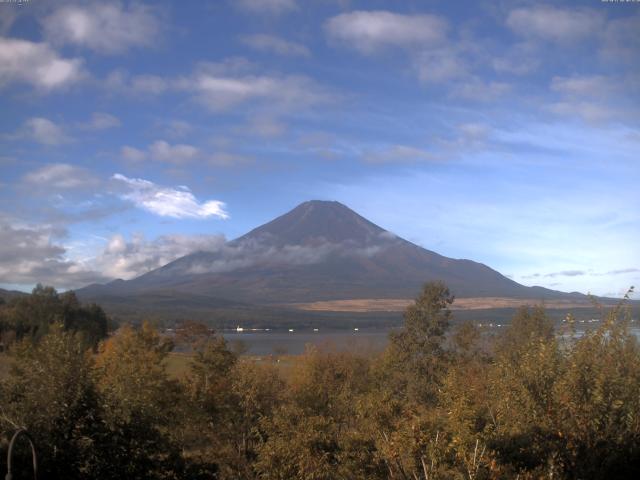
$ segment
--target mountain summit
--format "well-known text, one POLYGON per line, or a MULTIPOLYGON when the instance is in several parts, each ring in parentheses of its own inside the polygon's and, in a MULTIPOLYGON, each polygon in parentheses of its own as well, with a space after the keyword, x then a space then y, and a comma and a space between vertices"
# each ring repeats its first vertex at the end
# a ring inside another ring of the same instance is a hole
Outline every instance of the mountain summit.
POLYGON ((103 302, 122 302, 137 297, 161 297, 169 304, 187 304, 196 300, 199 305, 288 305, 305 302, 359 299, 409 299, 415 297, 424 283, 433 280, 443 280, 457 297, 500 297, 533 299, 552 298, 565 298, 570 295, 537 287, 524 287, 483 264, 468 260, 451 259, 420 247, 381 228, 339 202, 314 200, 303 203, 287 213, 212 251, 192 253, 132 280, 90 286, 77 291, 81 298, 103 302))
POLYGON ((278 245, 302 245, 316 242, 320 239, 333 243, 350 242, 361 245, 370 241, 386 231, 337 201, 327 201, 313 200, 302 203, 289 212, 253 230, 235 241, 242 242, 250 239, 255 240, 266 240, 278 245))

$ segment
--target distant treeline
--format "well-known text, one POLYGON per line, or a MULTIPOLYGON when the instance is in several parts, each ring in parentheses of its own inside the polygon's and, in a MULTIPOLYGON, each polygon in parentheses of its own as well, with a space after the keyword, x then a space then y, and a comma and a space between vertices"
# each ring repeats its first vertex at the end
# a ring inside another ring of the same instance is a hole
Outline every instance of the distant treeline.
MULTIPOLYGON (((53 301, 56 312, 46 326, 20 330, 22 339, 9 348, 10 374, 0 382, 0 457, 4 463, 8 439, 16 428, 26 427, 36 441, 41 462, 41 478, 90 479, 424 479, 598 479, 633 478, 640 469, 640 347, 628 330, 629 317, 623 304, 605 313, 597 329, 572 339, 573 317, 567 317, 567 335, 559 337, 543 308, 521 309, 498 337, 489 339, 472 324, 464 323, 450 331, 452 298, 444 284, 430 282, 404 314, 404 329, 391 334, 387 350, 377 355, 309 349, 284 376, 279 363, 238 358, 222 338, 200 323, 183 323, 174 341, 162 336, 147 323, 138 328, 126 326, 92 348, 94 326, 87 330, 65 316, 70 310, 53 301), (175 342, 190 344, 195 352, 188 373, 176 381, 168 376, 165 361, 175 342)), ((19 448, 14 479, 31 478, 28 451, 19 448)))
POLYGON ((0 298, 0 347, 5 348, 14 342, 28 337, 36 341, 48 333, 52 325, 60 323, 65 331, 71 331, 79 333, 87 346, 96 346, 98 342, 106 337, 109 330, 115 328, 116 324, 109 319, 101 307, 93 303, 84 305, 79 302, 74 292, 70 291, 60 294, 52 287, 38 284, 29 295, 13 296, 9 301, 0 298))

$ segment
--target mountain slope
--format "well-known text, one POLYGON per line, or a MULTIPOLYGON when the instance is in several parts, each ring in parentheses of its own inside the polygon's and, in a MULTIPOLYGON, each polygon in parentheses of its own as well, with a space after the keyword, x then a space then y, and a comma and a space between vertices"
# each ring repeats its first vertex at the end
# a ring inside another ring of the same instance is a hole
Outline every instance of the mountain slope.
POLYGON ((420 247, 394 235, 364 218, 338 202, 310 201, 228 243, 216 252, 195 252, 129 281, 119 280, 106 285, 93 285, 77 291, 80 297, 99 301, 103 298, 127 297, 160 294, 174 298, 177 303, 189 305, 188 297, 197 298, 199 303, 209 301, 212 307, 230 305, 234 303, 269 305, 361 298, 413 298, 427 280, 443 280, 457 297, 502 297, 536 299, 563 298, 578 296, 537 287, 524 287, 483 264, 467 260, 451 259, 420 247))
POLYGON ((24 296, 28 294, 27 293, 14 290, 8 290, 0 288, 0 299, 2 299, 7 302, 12 299, 18 297, 24 296))

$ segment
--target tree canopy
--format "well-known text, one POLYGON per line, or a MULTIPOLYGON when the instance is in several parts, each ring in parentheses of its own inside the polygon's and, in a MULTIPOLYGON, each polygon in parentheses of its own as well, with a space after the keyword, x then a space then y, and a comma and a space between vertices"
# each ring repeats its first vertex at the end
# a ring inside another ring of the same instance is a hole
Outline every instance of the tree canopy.
MULTIPOLYGON (((17 308, 34 313, 42 322, 29 326, 10 349, 12 372, 0 381, 0 447, 6 450, 6 441, 16 428, 25 426, 36 440, 44 478, 93 479, 346 479, 581 479, 633 478, 640 468, 640 349, 623 308, 608 313, 598 327, 579 336, 559 337, 542 307, 519 309, 510 326, 494 338, 473 324, 453 324, 450 308, 453 298, 443 284, 430 283, 405 313, 405 328, 391 335, 387 349, 380 354, 363 354, 311 347, 285 370, 279 363, 238 356, 220 335, 201 325, 186 323, 175 340, 192 351, 187 372, 178 378, 170 377, 166 363, 176 342, 147 324, 123 327, 92 350, 74 312, 82 308, 71 298, 46 288, 39 288, 35 299, 17 308)), ((27 465, 27 451, 18 450, 18 464, 27 465)))

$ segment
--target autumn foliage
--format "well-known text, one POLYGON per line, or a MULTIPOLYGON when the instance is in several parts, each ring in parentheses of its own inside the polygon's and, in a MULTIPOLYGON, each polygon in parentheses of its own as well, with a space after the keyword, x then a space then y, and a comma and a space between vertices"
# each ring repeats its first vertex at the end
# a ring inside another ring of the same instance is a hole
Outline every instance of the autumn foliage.
MULTIPOLYGON (((640 351, 637 340, 629 331, 629 316, 622 306, 606 313, 598 328, 578 336, 572 328, 572 318, 565 322, 566 331, 557 332, 542 308, 522 308, 502 334, 493 338, 470 323, 452 327, 451 296, 443 284, 430 283, 405 313, 405 329, 391 335, 387 349, 378 355, 308 348, 285 378, 274 362, 255 362, 231 351, 223 338, 196 324, 187 325, 176 341, 188 343, 194 351, 188 373, 176 380, 167 375, 166 358, 174 344, 146 323, 138 328, 124 327, 93 350, 84 342, 82 332, 53 321, 42 336, 27 336, 11 348, 13 371, 0 385, 0 427, 3 444, 16 427, 24 426, 33 434, 41 454, 42 478, 90 479, 328 479, 593 479, 632 478, 640 469, 640 351)), ((28 473, 26 451, 19 450, 18 461, 28 473)))

